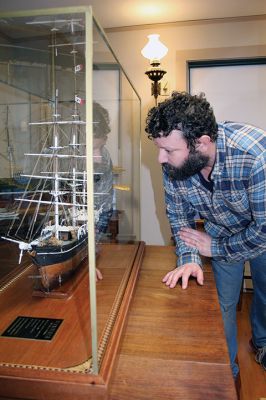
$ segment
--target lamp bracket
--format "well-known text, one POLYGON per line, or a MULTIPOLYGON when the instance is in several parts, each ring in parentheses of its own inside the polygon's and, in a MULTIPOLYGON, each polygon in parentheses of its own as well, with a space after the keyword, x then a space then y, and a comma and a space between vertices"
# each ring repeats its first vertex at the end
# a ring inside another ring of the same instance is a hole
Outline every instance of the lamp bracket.
POLYGON ((156 68, 151 68, 151 69, 145 72, 145 73, 149 78, 151 80, 154 82, 157 82, 161 80, 162 78, 166 73, 167 72, 159 68, 155 67, 156 68))

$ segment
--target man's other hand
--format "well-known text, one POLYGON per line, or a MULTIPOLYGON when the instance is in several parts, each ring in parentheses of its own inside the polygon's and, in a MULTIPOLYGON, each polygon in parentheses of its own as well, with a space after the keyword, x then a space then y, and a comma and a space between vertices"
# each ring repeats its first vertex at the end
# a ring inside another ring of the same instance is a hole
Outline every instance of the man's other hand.
POLYGON ((201 268, 198 264, 192 263, 188 263, 169 272, 165 275, 162 281, 163 282, 170 288, 174 288, 180 279, 182 280, 182 289, 186 289, 188 286, 188 281, 190 276, 194 277, 196 278, 199 285, 203 285, 204 279, 203 272, 201 268))

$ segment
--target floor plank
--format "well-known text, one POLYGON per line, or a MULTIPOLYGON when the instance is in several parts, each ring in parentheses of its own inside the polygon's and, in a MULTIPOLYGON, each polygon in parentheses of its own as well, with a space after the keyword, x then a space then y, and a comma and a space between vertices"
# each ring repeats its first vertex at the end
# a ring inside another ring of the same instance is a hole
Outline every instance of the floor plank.
POLYGON ((254 359, 254 355, 249 346, 249 342, 251 335, 251 331, 249 319, 249 314, 252 298, 252 293, 243 293, 242 306, 241 311, 238 311, 238 340, 239 346, 238 357, 240 368, 241 382, 242 386, 241 391, 241 400, 258 400, 262 398, 266 398, 266 373, 261 366, 256 363, 254 359))

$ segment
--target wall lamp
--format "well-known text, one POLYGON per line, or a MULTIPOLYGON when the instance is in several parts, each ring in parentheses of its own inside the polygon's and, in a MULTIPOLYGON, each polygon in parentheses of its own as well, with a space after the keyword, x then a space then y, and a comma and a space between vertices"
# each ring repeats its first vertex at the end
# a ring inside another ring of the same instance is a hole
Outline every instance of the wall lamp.
POLYGON ((160 81, 166 73, 166 71, 162 69, 160 65, 160 60, 167 54, 168 48, 159 40, 160 34, 152 34, 148 36, 148 42, 141 51, 142 55, 146 58, 150 60, 151 68, 144 73, 149 77, 152 82, 151 89, 151 93, 154 97, 156 106, 157 106, 157 99, 161 92, 161 86, 160 81))

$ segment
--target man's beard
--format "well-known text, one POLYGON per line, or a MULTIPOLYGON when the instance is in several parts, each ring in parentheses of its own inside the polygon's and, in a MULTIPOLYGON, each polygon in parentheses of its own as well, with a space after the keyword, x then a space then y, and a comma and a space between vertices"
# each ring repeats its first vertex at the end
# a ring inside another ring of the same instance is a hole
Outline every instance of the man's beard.
POLYGON ((199 151, 194 151, 189 153, 188 158, 184 161, 183 165, 179 167, 175 167, 167 163, 163 163, 163 168, 166 173, 171 179, 178 180, 185 180, 194 175, 199 173, 202 169, 208 165, 209 161, 209 156, 202 155, 199 151))

